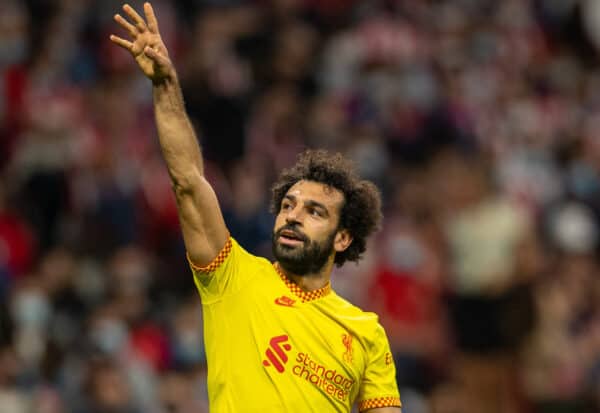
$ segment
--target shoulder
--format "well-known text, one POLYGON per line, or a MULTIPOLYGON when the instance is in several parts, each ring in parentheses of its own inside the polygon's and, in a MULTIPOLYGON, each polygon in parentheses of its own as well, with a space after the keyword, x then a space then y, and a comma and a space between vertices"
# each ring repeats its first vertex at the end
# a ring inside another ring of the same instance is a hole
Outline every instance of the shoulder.
POLYGON ((331 307, 331 311, 334 311, 340 321, 355 331, 356 335, 362 337, 368 341, 374 340, 383 332, 383 328, 379 322, 379 318, 377 314, 369 311, 365 311, 332 291, 329 298, 328 303, 331 307))
POLYGON ((349 316, 359 317, 365 321, 370 320, 377 323, 378 318, 377 314, 369 311, 365 311, 361 308, 355 305, 343 297, 338 295, 333 289, 329 297, 329 305, 335 307, 343 313, 349 316))
POLYGON ((226 244, 210 264, 204 267, 200 267, 189 261, 190 266, 194 275, 197 286, 207 303, 209 299, 209 295, 217 297, 221 297, 225 294, 237 291, 253 278, 260 275, 274 273, 272 266, 269 261, 265 258, 254 255, 243 248, 234 238, 230 237, 226 244))
POLYGON ((217 276, 223 277, 225 274, 242 273, 248 275, 259 273, 268 270, 272 265, 266 258, 255 255, 249 252, 236 241, 233 237, 229 237, 225 245, 211 263, 203 267, 194 264, 190 259, 188 254, 188 260, 191 268, 195 276, 203 280, 208 280, 217 276))
POLYGON ((225 247, 221 254, 224 254, 223 261, 228 259, 236 264, 240 263, 246 266, 250 265, 262 268, 266 268, 272 265, 266 258, 259 256, 255 255, 247 250, 242 246, 232 237, 230 237, 229 248, 225 247))

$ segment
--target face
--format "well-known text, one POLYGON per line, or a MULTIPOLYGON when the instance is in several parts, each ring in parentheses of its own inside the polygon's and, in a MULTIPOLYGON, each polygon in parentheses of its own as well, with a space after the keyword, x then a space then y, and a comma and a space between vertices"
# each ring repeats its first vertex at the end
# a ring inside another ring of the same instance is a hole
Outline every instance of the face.
POLYGON ((347 231, 339 229, 340 212, 344 199, 343 195, 340 191, 320 183, 309 181, 300 181, 291 187, 283 199, 276 220, 272 240, 273 254, 281 266, 286 270, 296 275, 305 275, 319 272, 336 253, 344 250, 350 245, 351 239, 347 231))

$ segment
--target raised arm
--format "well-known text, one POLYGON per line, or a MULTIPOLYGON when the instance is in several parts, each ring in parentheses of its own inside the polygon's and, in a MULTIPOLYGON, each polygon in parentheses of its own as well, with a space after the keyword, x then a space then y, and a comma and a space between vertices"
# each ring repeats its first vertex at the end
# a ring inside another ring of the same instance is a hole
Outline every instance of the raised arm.
POLYGON ((187 251, 192 261, 199 266, 207 265, 215 258, 226 242, 228 234, 216 196, 212 188, 204 176, 202 155, 198 141, 186 112, 180 87, 175 69, 164 43, 161 38, 156 17, 150 3, 144 3, 145 20, 127 3, 122 7, 128 19, 116 14, 114 20, 129 33, 130 41, 114 35, 110 36, 111 41, 129 51, 142 71, 152 82, 155 115, 160 145, 172 181, 177 203, 180 222, 187 251))

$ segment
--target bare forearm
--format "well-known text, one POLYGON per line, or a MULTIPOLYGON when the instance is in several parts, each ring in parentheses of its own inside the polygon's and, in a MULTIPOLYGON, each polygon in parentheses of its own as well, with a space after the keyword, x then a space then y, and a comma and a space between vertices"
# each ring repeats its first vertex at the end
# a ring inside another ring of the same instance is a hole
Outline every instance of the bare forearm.
POLYGON ((186 113, 182 94, 175 70, 165 45, 161 38, 157 20, 152 7, 149 3, 144 3, 144 19, 130 6, 126 4, 123 8, 127 18, 117 14, 113 18, 129 34, 129 39, 114 35, 110 36, 111 41, 131 53, 142 72, 153 82, 153 92, 155 115, 161 149, 173 182, 183 237, 190 257, 198 265, 202 266, 211 262, 225 244, 228 234, 215 192, 204 176, 201 150, 191 123, 186 113))
POLYGON ((186 113, 183 97, 176 74, 158 84, 153 84, 153 92, 155 115, 161 149, 169 171, 175 185, 185 187, 189 182, 190 177, 198 174, 203 175, 203 165, 200 146, 189 118, 186 113))

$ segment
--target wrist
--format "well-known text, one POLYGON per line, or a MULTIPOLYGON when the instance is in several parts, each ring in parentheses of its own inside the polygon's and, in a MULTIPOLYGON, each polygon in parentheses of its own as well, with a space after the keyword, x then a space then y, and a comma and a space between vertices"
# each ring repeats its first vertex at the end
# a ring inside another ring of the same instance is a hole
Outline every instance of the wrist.
POLYGON ((156 78, 151 79, 154 88, 161 88, 168 89, 172 87, 178 87, 178 81, 176 72, 173 69, 171 72, 163 76, 156 78))

